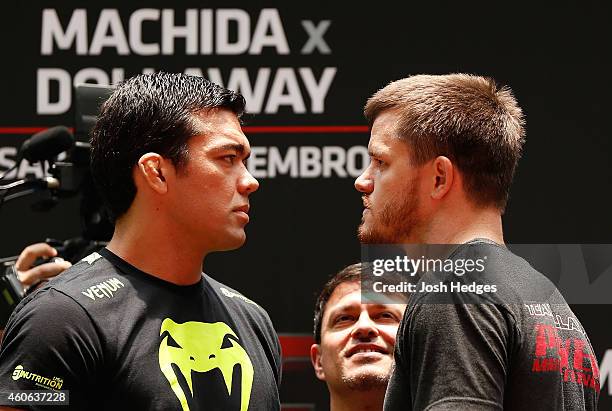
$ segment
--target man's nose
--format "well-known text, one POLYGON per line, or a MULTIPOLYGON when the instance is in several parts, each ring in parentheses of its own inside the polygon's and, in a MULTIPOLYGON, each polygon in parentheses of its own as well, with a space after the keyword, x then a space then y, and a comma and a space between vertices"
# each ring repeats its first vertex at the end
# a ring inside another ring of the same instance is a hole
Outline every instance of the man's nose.
POLYGON ((368 340, 373 339, 379 335, 379 331, 376 325, 372 320, 367 312, 364 311, 360 316, 358 320, 355 324, 351 333, 351 337, 361 340, 367 339, 368 340))
POLYGON ((374 185, 370 174, 369 173, 369 166, 355 181, 354 185, 357 190, 362 193, 366 194, 370 194, 373 190, 374 185))
POLYGON ((238 188, 239 192, 244 195, 248 195, 256 191, 259 187, 259 183, 252 175, 249 171, 245 169, 245 173, 241 177, 239 181, 238 188))

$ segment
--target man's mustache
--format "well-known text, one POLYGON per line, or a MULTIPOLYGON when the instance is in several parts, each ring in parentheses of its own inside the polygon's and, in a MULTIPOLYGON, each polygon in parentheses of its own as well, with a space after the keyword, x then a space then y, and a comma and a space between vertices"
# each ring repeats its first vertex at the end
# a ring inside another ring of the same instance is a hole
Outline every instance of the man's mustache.
POLYGON ((364 208, 370 209, 371 208, 371 204, 368 197, 365 195, 363 195, 362 198, 362 200, 364 208))

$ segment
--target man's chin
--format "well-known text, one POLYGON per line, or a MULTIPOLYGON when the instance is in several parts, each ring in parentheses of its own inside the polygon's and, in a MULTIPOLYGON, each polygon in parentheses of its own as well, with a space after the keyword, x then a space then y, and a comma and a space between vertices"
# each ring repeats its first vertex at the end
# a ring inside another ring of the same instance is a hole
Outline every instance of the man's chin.
POLYGON ((243 246, 246 241, 246 235, 243 229, 241 232, 233 233, 227 237, 223 243, 218 245, 217 249, 214 251, 229 251, 237 249, 243 246))
POLYGON ((380 234, 369 228, 362 222, 358 228, 357 232, 359 243, 366 244, 382 244, 386 243, 384 239, 380 234))
POLYGON ((360 243, 367 244, 370 236, 369 234, 369 230, 365 227, 365 222, 364 224, 363 219, 357 230, 357 233, 358 239, 360 243))
POLYGON ((370 367, 366 367, 362 370, 351 375, 346 375, 342 377, 343 383, 349 388, 356 391, 365 391, 381 389, 386 389, 390 376, 389 372, 382 372, 379 365, 377 365, 375 370, 370 367))

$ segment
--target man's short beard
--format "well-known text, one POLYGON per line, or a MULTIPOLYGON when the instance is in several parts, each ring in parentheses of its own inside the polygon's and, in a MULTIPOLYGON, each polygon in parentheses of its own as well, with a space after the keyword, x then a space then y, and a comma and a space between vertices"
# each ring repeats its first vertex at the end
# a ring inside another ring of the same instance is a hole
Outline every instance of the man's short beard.
POLYGON ((370 374, 361 374, 354 376, 342 376, 342 381, 345 386, 350 389, 356 391, 367 391, 381 389, 386 389, 389 381, 390 375, 370 374))
POLYGON ((392 239, 394 236, 382 232, 382 230, 376 228, 367 230, 366 231, 363 220, 357 230, 358 240, 363 244, 392 244, 397 243, 392 239))
MULTIPOLYGON (((358 239, 363 244, 398 244, 413 233, 415 227, 418 223, 418 215, 419 201, 417 191, 417 178, 414 178, 402 192, 398 196, 402 201, 398 204, 386 203, 380 211, 376 210, 379 221, 374 221, 367 230, 364 226, 364 217, 358 229, 358 239)), ((375 215, 371 214, 370 220, 375 215)), ((374 211, 370 210, 370 214, 374 211)))

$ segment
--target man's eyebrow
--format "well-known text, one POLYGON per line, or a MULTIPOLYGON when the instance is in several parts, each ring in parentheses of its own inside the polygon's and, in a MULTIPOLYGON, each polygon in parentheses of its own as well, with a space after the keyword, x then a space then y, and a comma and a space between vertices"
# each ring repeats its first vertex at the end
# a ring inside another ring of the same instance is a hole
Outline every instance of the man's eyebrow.
POLYGON ((377 157, 383 154, 379 147, 369 147, 368 149, 368 153, 370 157, 377 157))
POLYGON ((381 145, 377 145, 370 147, 368 147, 368 154, 370 157, 377 158, 386 158, 388 159, 391 155, 392 157, 392 151, 389 146, 388 146, 384 144, 379 144, 381 145))
MULTIPOLYGON (((236 151, 240 156, 244 155, 247 150, 243 144, 235 143, 229 143, 217 147, 216 146, 215 151, 236 151)), ((247 159, 250 154, 250 150, 247 154, 247 159)))
POLYGON ((344 313, 348 311, 354 311, 356 310, 358 305, 356 304, 352 304, 348 303, 350 304, 346 304, 332 308, 330 311, 330 317, 333 317, 332 316, 340 313, 344 313))
POLYGON ((377 310, 394 310, 399 311, 399 309, 390 304, 368 304, 372 309, 377 310))

